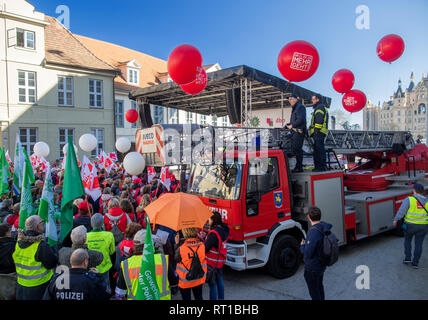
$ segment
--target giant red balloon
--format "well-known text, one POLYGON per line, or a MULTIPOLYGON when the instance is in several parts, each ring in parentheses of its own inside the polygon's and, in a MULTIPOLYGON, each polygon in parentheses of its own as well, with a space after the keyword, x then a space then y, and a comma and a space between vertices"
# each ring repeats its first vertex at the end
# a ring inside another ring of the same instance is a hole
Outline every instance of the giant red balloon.
POLYGON ((278 68, 281 74, 289 81, 298 82, 306 80, 312 76, 317 70, 319 63, 319 55, 316 48, 310 43, 302 40, 298 40, 289 43, 283 47, 279 54, 277 62, 278 68))
POLYGON ((334 73, 334 74, 332 78, 332 83, 333 87, 337 92, 341 93, 345 93, 349 92, 352 88, 354 84, 355 79, 353 74, 350 70, 346 69, 341 69, 334 73))
POLYGON ((380 40, 377 45, 377 54, 380 59, 386 62, 392 62, 398 59, 404 52, 405 46, 403 39, 399 36, 395 34, 389 34, 380 40))
POLYGON ((201 54, 198 49, 191 45, 184 44, 175 48, 170 54, 168 60, 167 66, 169 75, 173 81, 179 84, 186 84, 192 82, 196 79, 197 73, 197 67, 202 66, 202 58, 201 54))
POLYGON ((367 100, 366 96, 362 91, 358 90, 351 90, 343 96, 342 100, 342 104, 345 109, 349 112, 357 112, 361 110, 366 106, 367 100))
POLYGON ((130 109, 126 111, 125 116, 126 120, 131 123, 135 123, 138 119, 138 112, 134 109, 130 109))
POLYGON ((183 91, 184 91, 189 94, 194 95, 198 94, 204 90, 207 84, 207 76, 205 71, 202 67, 198 67, 198 71, 196 79, 192 82, 187 84, 184 84, 180 85, 183 91))

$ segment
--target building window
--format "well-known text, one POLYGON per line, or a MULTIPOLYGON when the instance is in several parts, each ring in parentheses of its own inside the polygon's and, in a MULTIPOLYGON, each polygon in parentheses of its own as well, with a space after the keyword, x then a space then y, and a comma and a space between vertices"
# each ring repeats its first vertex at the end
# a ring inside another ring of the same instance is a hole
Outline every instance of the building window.
POLYGON ((154 106, 153 111, 153 120, 154 124, 160 124, 164 122, 164 108, 160 106, 154 106))
POLYGON ((36 72, 22 71, 18 70, 18 82, 19 98, 19 102, 22 103, 35 103, 36 101, 36 72))
POLYGON ((124 101, 122 100, 116 100, 115 103, 115 108, 116 126, 118 128, 124 128, 124 101))
POLYGON ((228 126, 228 120, 227 116, 223 116, 225 117, 222 117, 222 126, 228 126))
POLYGON ((207 124, 207 116, 205 115, 201 115, 200 118, 200 124, 204 125, 207 124))
POLYGON ((64 156, 63 151, 64 146, 68 143, 68 137, 71 137, 74 145, 75 138, 74 140, 74 128, 59 128, 59 153, 61 160, 64 156))
POLYGON ((174 124, 178 124, 178 110, 174 108, 169 108, 169 113, 170 123, 174 124))
POLYGON ((189 124, 193 123, 193 114, 190 112, 186 112, 186 123, 189 124))
POLYGON ((28 155, 30 156, 33 152, 34 145, 36 144, 38 137, 38 128, 19 128, 19 134, 20 140, 22 147, 26 149, 28 155))
POLYGON ((397 115, 400 116, 400 111, 397 111, 397 115))
POLYGON ((218 119, 216 115, 213 115, 212 118, 212 126, 217 126, 217 119, 218 119))
POLYGON ((103 101, 102 97, 103 93, 103 81, 101 80, 96 80, 90 79, 89 82, 89 106, 95 108, 103 108, 103 101))
MULTIPOLYGON (((131 101, 131 108, 135 110, 137 110, 138 113, 136 101, 131 101)), ((131 128, 136 128, 137 126, 138 119, 136 122, 131 124, 131 128)))
POLYGON ((17 43, 17 47, 32 49, 35 49, 35 34, 33 31, 29 31, 17 28, 16 31, 17 43))
POLYGON ((102 128, 91 128, 91 132, 97 139, 97 146, 91 153, 92 156, 94 157, 99 154, 101 150, 105 150, 104 147, 104 129, 102 128))
POLYGON ((138 70, 128 68, 128 83, 133 84, 139 85, 139 79, 138 70))
POLYGON ((58 76, 58 105, 63 106, 72 106, 74 105, 73 100, 73 77, 58 76))

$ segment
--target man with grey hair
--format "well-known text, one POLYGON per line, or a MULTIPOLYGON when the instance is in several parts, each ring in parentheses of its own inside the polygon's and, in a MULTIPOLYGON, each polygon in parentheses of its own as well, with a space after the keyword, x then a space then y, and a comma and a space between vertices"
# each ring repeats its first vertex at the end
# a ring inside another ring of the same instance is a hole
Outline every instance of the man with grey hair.
POLYGON ((18 235, 18 239, 13 256, 16 268, 17 276, 16 300, 40 300, 43 296, 43 294, 46 289, 53 274, 53 269, 57 264, 58 259, 54 252, 44 239, 44 227, 42 219, 39 216, 35 215, 26 219, 25 224, 26 231, 19 230, 18 235))
POLYGON ((97 213, 91 217, 91 225, 93 230, 87 233, 87 245, 90 250, 101 252, 103 256, 103 262, 97 266, 98 271, 104 278, 107 283, 110 283, 110 277, 109 272, 113 264, 115 257, 115 244, 114 237, 112 233, 104 230, 104 217, 99 213, 97 213))
POLYGON ((87 251, 89 256, 89 263, 88 268, 94 268, 100 264, 101 264, 103 260, 103 256, 101 252, 96 251, 88 249, 86 242, 87 238, 87 231, 85 226, 81 225, 72 230, 71 234, 72 248, 64 247, 59 250, 59 265, 65 265, 69 267, 71 266, 70 262, 70 258, 73 252, 78 249, 81 248, 87 251))
POLYGON ((71 269, 59 274, 55 275, 52 279, 43 297, 43 300, 108 300, 111 295, 111 291, 108 285, 98 273, 96 270, 92 269, 88 272, 89 256, 87 250, 78 247, 71 255, 70 259, 71 269))

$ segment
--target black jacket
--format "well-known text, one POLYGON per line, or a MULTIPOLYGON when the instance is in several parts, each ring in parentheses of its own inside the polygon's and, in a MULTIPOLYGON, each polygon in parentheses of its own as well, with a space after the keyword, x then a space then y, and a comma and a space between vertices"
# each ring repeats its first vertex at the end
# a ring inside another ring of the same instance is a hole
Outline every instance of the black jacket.
POLYGON ((329 231, 332 227, 332 225, 321 221, 321 222, 311 227, 307 234, 305 244, 301 246, 301 253, 303 254, 303 258, 306 270, 317 271, 323 271, 326 267, 320 263, 320 257, 322 252, 323 240, 323 234, 314 228, 318 228, 323 232, 329 231))
POLYGON ((301 103, 297 102, 292 108, 292 112, 290 120, 290 122, 293 128, 297 129, 306 130, 307 125, 306 118, 306 110, 304 106, 301 103))
POLYGON ((15 266, 12 255, 15 250, 16 242, 16 241, 9 237, 2 237, 4 238, 0 238, 0 274, 7 274, 12 273, 16 271, 15 266))
POLYGON ((78 214, 73 220, 73 229, 81 225, 85 226, 85 227, 88 233, 89 232, 92 230, 91 222, 91 218, 88 214, 82 215, 83 214, 78 214))
POLYGON ((25 249, 34 243, 40 241, 40 244, 36 252, 35 260, 41 262, 43 266, 47 269, 51 269, 55 268, 58 262, 58 258, 54 251, 48 244, 44 239, 43 235, 34 231, 22 231, 18 233, 18 245, 21 249, 25 249))
POLYGON ((69 289, 59 288, 56 284, 56 280, 60 280, 65 275, 61 274, 56 274, 51 280, 48 287, 45 292, 42 300, 108 300, 111 295, 111 289, 100 275, 89 272, 85 269, 75 268, 71 268, 69 271, 69 289))
MULTIPOLYGON (((213 248, 214 248, 218 249, 219 243, 218 237, 217 237, 215 233, 210 232, 207 237, 205 241, 205 251, 208 252, 213 248)), ((215 227, 214 230, 218 232, 220 236, 222 242, 224 242, 227 238, 229 234, 229 229, 227 225, 226 224, 222 224, 215 227)))
POLYGON ((8 209, 0 209, 0 223, 2 222, 5 217, 11 214, 13 214, 13 211, 8 209))
MULTIPOLYGON (((317 124, 321 124, 321 126, 324 122, 325 112, 325 105, 319 102, 313 107, 313 113, 312 117, 314 118, 314 125, 317 124), (315 112, 319 110, 322 110, 322 112, 315 112)), ((314 133, 319 133, 320 131, 320 129, 316 128, 314 128, 314 133)), ((327 115, 327 130, 328 128, 328 113, 327 115)), ((311 120, 311 124, 312 126, 312 122, 311 120)))

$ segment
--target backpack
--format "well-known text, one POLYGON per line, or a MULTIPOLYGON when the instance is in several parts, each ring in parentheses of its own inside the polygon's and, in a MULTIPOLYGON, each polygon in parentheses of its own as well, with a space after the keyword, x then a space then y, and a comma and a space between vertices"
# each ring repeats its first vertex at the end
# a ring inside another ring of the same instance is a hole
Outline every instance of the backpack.
POLYGON ((124 238, 124 234, 122 232, 119 228, 118 225, 122 216, 122 214, 116 222, 111 221, 113 225, 112 226, 111 231, 114 237, 115 242, 115 246, 116 245, 121 242, 124 238))
POLYGON ((188 269, 188 273, 186 275, 186 280, 193 281, 191 280, 196 280, 201 278, 204 277, 205 273, 202 267, 197 251, 199 249, 199 245, 196 250, 195 252, 191 247, 187 247, 192 251, 193 255, 192 257, 188 256, 193 260, 191 262, 190 269, 188 269))
POLYGON ((326 266, 330 266, 337 262, 338 260, 339 255, 339 251, 338 240, 334 233, 330 231, 325 232, 325 233, 316 227, 313 228, 320 232, 323 236, 322 245, 322 249, 320 257, 320 263, 326 266))

